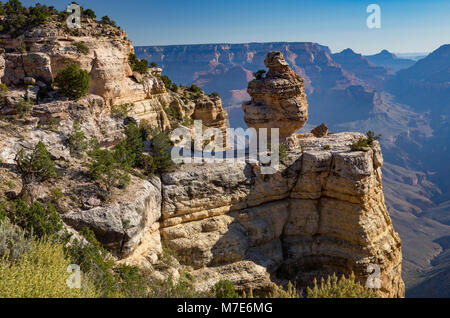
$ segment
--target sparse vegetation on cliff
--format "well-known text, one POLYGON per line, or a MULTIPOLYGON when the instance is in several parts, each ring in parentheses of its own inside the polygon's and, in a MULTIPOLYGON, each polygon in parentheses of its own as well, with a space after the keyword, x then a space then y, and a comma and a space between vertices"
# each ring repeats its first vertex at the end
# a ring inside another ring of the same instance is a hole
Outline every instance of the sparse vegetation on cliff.
POLYGON ((40 202, 36 201, 29 205, 21 199, 18 199, 10 205, 8 216, 12 223, 17 225, 27 232, 30 237, 32 235, 39 238, 55 234, 62 229, 62 223, 56 210, 51 203, 44 205, 40 202))
POLYGON ((25 100, 26 99, 20 99, 19 101, 14 107, 16 110, 19 117, 21 118, 28 114, 31 110, 34 103, 29 99, 25 100))
POLYGON ((127 103, 116 106, 113 106, 111 110, 111 116, 115 118, 122 119, 126 119, 124 118, 128 117, 129 113, 132 109, 134 106, 134 105, 130 103, 127 103))
POLYGON ((42 5, 38 3, 34 6, 30 6, 29 8, 24 7, 19 0, 10 0, 3 5, 0 4, 0 11, 5 15, 5 19, 0 27, 0 33, 9 33, 12 37, 16 37, 24 32, 46 22, 53 16, 58 14, 58 10, 51 6, 42 5))
POLYGON ((231 281, 227 280, 222 280, 215 284, 215 285, 212 292, 215 297, 218 298, 238 298, 238 294, 235 290, 235 286, 234 285, 231 281))
POLYGON ((129 63, 132 70, 141 74, 143 74, 147 73, 149 68, 148 61, 144 59, 141 60, 137 58, 135 54, 131 53, 129 56, 129 63))
POLYGON ((340 279, 334 274, 326 279, 326 280, 322 278, 320 284, 317 283, 317 280, 314 281, 314 288, 307 288, 307 297, 310 298, 379 298, 378 294, 372 290, 364 286, 357 282, 354 274, 353 273, 347 278, 343 275, 340 279))
POLYGON ((373 142, 380 139, 382 135, 376 135, 373 131, 369 130, 366 134, 367 138, 361 138, 356 141, 350 145, 351 150, 354 151, 367 151, 369 147, 373 146, 373 142))
POLYGON ((90 50, 89 49, 86 44, 87 43, 80 41, 82 42, 74 42, 73 45, 77 50, 80 53, 86 55, 88 54, 90 50))
POLYGON ((164 84, 167 90, 173 91, 174 92, 178 92, 179 87, 174 83, 172 82, 168 76, 164 75, 160 76, 160 77, 164 84))
POLYGON ((84 151, 86 151, 88 147, 88 143, 85 136, 84 132, 81 130, 81 126, 79 122, 80 121, 75 121, 73 125, 72 133, 68 136, 67 142, 71 152, 71 154, 77 157, 80 157, 84 151))
POLYGON ((21 195, 28 195, 28 186, 34 182, 43 182, 57 175, 54 162, 53 161, 50 154, 43 143, 39 142, 35 147, 34 150, 28 153, 23 148, 18 152, 15 158, 15 162, 17 170, 21 177, 23 187, 21 195))

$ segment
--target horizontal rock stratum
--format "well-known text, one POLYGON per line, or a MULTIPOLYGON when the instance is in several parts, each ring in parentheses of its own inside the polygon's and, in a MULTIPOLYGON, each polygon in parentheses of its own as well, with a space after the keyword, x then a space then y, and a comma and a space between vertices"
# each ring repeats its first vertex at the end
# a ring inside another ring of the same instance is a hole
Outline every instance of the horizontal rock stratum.
MULTIPOLYGON (((36 187, 35 199, 45 201, 54 185, 63 188, 71 204, 61 218, 70 230, 92 229, 98 239, 119 262, 150 268, 164 258, 164 245, 175 252, 183 269, 193 274, 197 291, 209 291, 219 280, 230 279, 239 290, 251 290, 264 296, 276 284, 293 281, 300 289, 310 285, 314 279, 334 274, 354 274, 365 285, 369 277, 380 278, 379 294, 384 297, 404 297, 404 286, 401 276, 402 255, 400 238, 393 228, 384 200, 381 169, 383 160, 378 141, 365 151, 352 151, 349 146, 364 135, 357 133, 328 134, 325 128, 315 134, 294 134, 308 120, 308 110, 303 79, 290 69, 280 52, 270 52, 266 59, 267 77, 249 82, 250 102, 243 104, 246 122, 253 128, 280 128, 281 139, 289 137, 287 156, 275 174, 265 175, 259 162, 210 163, 188 164, 177 167, 176 171, 149 178, 130 176, 130 184, 126 190, 114 189, 110 202, 101 202, 97 197, 98 190, 91 180, 84 179, 86 168, 83 160, 73 157, 67 145, 67 138, 74 132, 75 122, 79 122, 86 137, 95 136, 102 148, 108 148, 122 140, 126 120, 110 115, 111 106, 134 103, 131 114, 168 133, 177 126, 199 118, 205 126, 226 130, 227 115, 218 95, 207 96, 193 87, 170 91, 161 77, 159 69, 143 74, 133 73, 128 60, 133 49, 124 32, 111 27, 105 27, 94 21, 87 21, 86 27, 70 35, 53 22, 27 32, 23 38, 28 52, 0 54, 0 80, 8 86, 1 112, 14 118, 13 107, 20 101, 32 99, 30 115, 15 123, 22 126, 22 135, 0 129, 0 160, 10 166, 14 164, 15 154, 22 148, 31 149, 42 140, 62 172, 55 185, 43 184, 36 187), (39 87, 50 87, 55 76, 69 62, 75 62, 88 71, 91 81, 90 94, 77 101, 65 100, 50 92, 48 98, 38 99, 39 87), (54 122, 58 130, 42 128, 46 122, 54 122), (83 43, 88 52, 79 52, 76 43, 83 43)), ((2 45, 9 51, 18 47, 17 39, 2 38, 2 45)), ((179 267, 166 264, 170 274, 177 272, 179 267)), ((163 271, 154 270, 154 276, 163 271)))
MULTIPOLYGON (((364 285, 371 274, 370 265, 379 266, 381 283, 380 294, 385 297, 404 297, 404 286, 401 276, 401 240, 392 225, 384 200, 381 170, 383 161, 378 142, 366 152, 351 152, 349 145, 363 135, 358 133, 339 133, 318 139, 309 134, 297 136, 298 147, 289 151, 288 157, 278 172, 272 175, 261 175, 259 163, 211 164, 185 165, 175 172, 161 175, 161 185, 144 187, 145 191, 135 191, 139 202, 138 214, 127 210, 129 215, 136 215, 132 218, 133 230, 118 236, 117 244, 108 240, 108 245, 126 246, 125 262, 145 266, 155 260, 155 251, 161 250, 161 241, 177 253, 182 264, 189 267, 197 281, 196 289, 207 290, 221 279, 231 279, 240 290, 268 291, 274 282, 293 281, 300 287, 310 284, 313 279, 334 273, 347 275, 353 272, 364 285)), ((75 220, 69 224, 84 224, 94 219, 91 213, 84 212, 81 216, 69 215, 75 220)), ((92 221, 89 226, 104 235, 105 224, 92 221)))

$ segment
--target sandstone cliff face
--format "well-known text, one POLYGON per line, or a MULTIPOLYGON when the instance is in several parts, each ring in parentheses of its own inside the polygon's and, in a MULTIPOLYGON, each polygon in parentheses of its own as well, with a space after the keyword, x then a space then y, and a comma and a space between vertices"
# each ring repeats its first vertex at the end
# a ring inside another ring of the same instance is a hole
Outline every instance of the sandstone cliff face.
POLYGON ((381 287, 378 292, 384 297, 404 297, 404 286, 401 276, 401 241, 392 224, 384 202, 381 171, 383 161, 378 142, 368 152, 351 152, 348 145, 363 135, 356 133, 339 133, 320 138, 308 134, 297 136, 298 148, 292 150, 278 172, 273 175, 261 175, 259 163, 185 165, 175 172, 166 174, 131 188, 119 198, 115 204, 82 212, 72 212, 63 217, 66 223, 78 230, 88 227, 94 230, 98 238, 125 263, 149 267, 157 262, 163 243, 176 253, 182 266, 194 275, 196 290, 207 291, 221 279, 230 279, 241 290, 253 289, 257 293, 268 292, 274 283, 293 281, 301 288, 311 284, 313 279, 334 274, 349 274, 353 272, 364 285, 371 274, 370 266, 379 266, 381 287), (325 144, 330 146, 328 150, 323 149, 325 144))
MULTIPOLYGON (((7 50, 17 50, 18 45, 25 45, 27 53, 4 53, 0 58, 0 80, 8 86, 23 86, 27 80, 31 78, 37 82, 36 91, 32 99, 36 99, 37 91, 39 87, 51 86, 53 81, 57 74, 67 63, 72 62, 79 64, 82 68, 88 71, 91 80, 89 93, 103 97, 106 109, 115 105, 128 104, 134 104, 131 113, 141 120, 146 120, 151 124, 166 131, 172 128, 164 107, 171 107, 183 115, 189 117, 194 114, 194 118, 203 120, 205 126, 219 128, 224 131, 228 128, 227 121, 227 113, 223 110, 221 100, 217 97, 210 98, 205 95, 200 100, 190 101, 182 101, 179 94, 166 90, 165 86, 160 77, 162 69, 152 68, 148 73, 143 75, 132 71, 128 61, 129 57, 134 51, 131 41, 127 40, 125 32, 89 19, 83 19, 83 28, 75 31, 67 31, 54 21, 44 24, 24 34, 23 43, 4 35, 0 39, 1 47, 7 50), (81 43, 89 50, 84 53, 80 52, 76 46, 81 43)), ((25 95, 20 97, 29 98, 25 95)))
POLYGON ((163 205, 162 209, 161 234, 164 241, 179 254, 183 263, 192 267, 195 274, 202 278, 198 288, 207 289, 217 281, 218 272, 225 272, 243 288, 265 289, 270 285, 270 278, 295 280, 301 287, 310 284, 313 278, 336 273, 349 273, 353 270, 364 283, 368 276, 367 269, 370 264, 379 265, 381 270, 381 295, 389 297, 404 296, 404 289, 401 274, 401 244, 398 234, 394 232, 385 204, 382 190, 381 175, 382 156, 378 145, 367 152, 350 152, 348 146, 359 134, 343 133, 321 138, 308 137, 301 139, 300 144, 304 151, 291 151, 285 166, 275 175, 260 175, 260 166, 247 164, 195 167, 187 167, 183 170, 162 176, 163 205), (323 150, 324 144, 330 145, 332 150, 323 150))
POLYGON ((285 60, 281 52, 271 52, 266 56, 265 65, 269 70, 266 77, 262 79, 256 79, 250 82, 248 86, 248 92, 252 99, 250 102, 245 102, 242 107, 245 114, 244 119, 248 126, 256 129, 263 128, 279 128, 280 138, 284 139, 292 134, 302 127, 308 119, 308 105, 304 89, 304 82, 302 78, 293 71, 285 60))
MULTIPOLYGON (((25 75, 41 80, 49 86, 57 73, 69 62, 75 62, 88 71, 91 78, 91 85, 90 92, 103 97, 108 105, 114 105, 133 102, 144 99, 147 95, 141 84, 137 82, 128 63, 128 55, 134 51, 131 42, 126 39, 126 33, 115 28, 87 19, 83 24, 83 28, 71 33, 59 26, 57 22, 44 24, 23 35, 23 42, 29 53, 20 54, 16 53, 6 54, 6 62, 4 82, 8 84, 12 83, 16 85, 23 82, 25 75), (89 50, 86 54, 79 52, 75 44, 83 42, 89 50)), ((17 40, 3 36, 2 41, 2 46, 7 49, 12 49, 18 46, 17 40)))
MULTIPOLYGON (((170 129, 171 121, 165 110, 173 107, 180 115, 202 120, 207 127, 226 128, 226 117, 219 98, 202 95, 194 100, 185 101, 176 93, 166 91, 159 77, 150 74, 143 76, 131 73, 127 60, 132 48, 120 30, 102 29, 102 40, 94 39, 92 35, 97 26, 93 21, 92 27, 81 31, 75 38, 51 26, 36 30, 24 37, 30 52, 22 54, 7 53, 0 60, 0 73, 11 88, 5 101, 8 105, 37 94, 37 87, 24 87, 25 77, 31 77, 49 86, 56 72, 68 61, 76 61, 91 72, 93 94, 77 102, 54 100, 33 106, 31 116, 23 119, 23 136, 0 130, 0 159, 12 165, 15 153, 22 147, 30 149, 39 141, 43 141, 58 164, 65 172, 54 186, 59 186, 82 198, 82 208, 73 204, 62 218, 66 225, 78 230, 90 227, 99 239, 121 262, 149 267, 157 262, 164 243, 176 252, 184 269, 194 274, 197 290, 207 291, 220 279, 230 279, 241 290, 252 289, 263 294, 275 283, 295 281, 300 288, 310 284, 313 278, 354 271, 358 279, 365 283, 369 275, 367 271, 370 264, 379 266, 381 282, 380 295, 387 297, 400 297, 405 294, 401 275, 401 242, 394 230, 384 202, 381 176, 382 156, 378 143, 366 152, 351 152, 349 145, 362 134, 340 133, 317 138, 311 135, 294 135, 288 157, 274 175, 262 175, 260 163, 236 163, 185 165, 174 172, 146 180, 134 178, 127 191, 115 193, 110 204, 102 204, 94 199, 87 183, 80 183, 80 174, 83 170, 82 163, 71 157, 66 141, 75 120, 80 121, 87 136, 97 136, 102 146, 114 145, 122 136, 123 123, 110 117, 108 107, 122 103, 135 103, 134 114, 164 129, 170 129), (76 52, 72 43, 82 39, 90 50, 86 56, 76 52), (59 118, 58 132, 42 129, 38 125, 59 118), (51 40, 44 43, 44 35, 51 40)), ((248 86, 253 100, 244 106, 248 112, 247 118, 256 128, 269 127, 281 128, 283 137, 289 136, 306 122, 308 114, 302 79, 290 70, 278 52, 265 59, 269 70, 266 79, 253 81, 248 86)), ((45 200, 50 189, 45 189, 35 197, 45 200)), ((5 47, 17 44, 4 40, 5 47)))
MULTIPOLYGON (((203 124, 207 127, 220 129, 224 138, 227 136, 227 130, 229 127, 227 122, 228 116, 227 112, 223 109, 222 104, 222 100, 217 96, 205 96, 195 101, 195 107, 192 116, 193 120, 201 120, 203 124)), ((226 141, 224 139, 224 144, 226 141)))

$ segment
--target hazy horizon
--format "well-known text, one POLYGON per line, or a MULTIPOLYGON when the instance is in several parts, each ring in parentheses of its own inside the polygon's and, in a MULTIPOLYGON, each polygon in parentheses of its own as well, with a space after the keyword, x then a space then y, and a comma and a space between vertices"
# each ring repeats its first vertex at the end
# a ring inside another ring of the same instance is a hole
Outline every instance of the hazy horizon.
MULTIPOLYGON (((239 42, 235 43, 229 42, 221 42, 199 43, 187 43, 171 44, 167 44, 159 45, 161 44, 139 45, 133 45, 136 47, 159 47, 180 46, 185 46, 208 45, 238 45, 258 43, 309 43, 307 42, 315 43, 319 45, 329 47, 329 46, 324 43, 320 43, 312 41, 268 41, 260 42, 252 41, 250 42, 239 42)), ((384 50, 386 50, 396 55, 407 55, 414 56, 423 55, 427 55, 431 53, 441 46, 449 43, 443 43, 443 44, 430 51, 416 52, 411 52, 407 51, 403 52, 395 52, 385 48, 381 48, 373 53, 368 54, 364 54, 360 52, 355 51, 353 48, 349 47, 351 49, 356 53, 367 55, 371 55, 379 53, 384 50)), ((330 49, 333 54, 341 52, 347 48, 340 50, 334 50, 330 49)))

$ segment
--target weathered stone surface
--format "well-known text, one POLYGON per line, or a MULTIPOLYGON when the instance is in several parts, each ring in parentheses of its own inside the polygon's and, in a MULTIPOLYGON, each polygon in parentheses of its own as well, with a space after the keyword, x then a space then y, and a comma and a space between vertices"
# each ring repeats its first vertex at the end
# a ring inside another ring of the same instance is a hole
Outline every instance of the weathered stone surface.
POLYGON ((47 84, 51 84, 53 79, 52 75, 50 58, 47 54, 39 52, 32 52, 34 53, 18 54, 19 53, 6 54, 5 58, 6 62, 2 78, 2 81, 8 85, 15 84, 13 85, 23 84, 26 78, 30 77, 36 80, 41 80, 47 84))
POLYGON ((282 166, 277 174, 266 176, 258 174, 258 165, 248 163, 197 166, 188 165, 176 172, 162 175, 163 201, 161 227, 162 238, 180 257, 182 263, 194 268, 196 273, 207 276, 198 288, 203 289, 214 283, 219 272, 229 277, 241 286, 265 286, 271 280, 262 280, 260 275, 255 275, 255 280, 241 278, 239 273, 231 272, 243 262, 251 262, 257 267, 262 265, 269 274, 277 276, 283 268, 290 268, 289 278, 282 275, 278 278, 294 280, 301 286, 310 284, 313 278, 324 276, 334 273, 349 274, 353 271, 364 284, 368 276, 367 269, 370 263, 380 266, 382 281, 381 295, 387 297, 404 296, 404 287, 401 277, 401 241, 394 231, 385 204, 381 186, 380 151, 377 143, 368 152, 351 152, 349 145, 362 134, 353 133, 340 133, 321 138, 308 135, 298 139, 298 146, 303 146, 303 152, 290 151, 287 166, 282 166), (323 145, 332 145, 330 150, 325 150, 323 145))
POLYGON ((195 101, 195 108, 192 117, 195 120, 201 120, 203 124, 207 127, 216 128, 220 129, 225 137, 226 130, 228 126, 227 122, 228 116, 227 112, 223 109, 222 104, 220 97, 216 96, 210 96, 204 95, 202 98, 195 101))
POLYGON ((328 128, 326 124, 324 123, 322 123, 322 124, 313 129, 311 132, 314 136, 320 138, 320 137, 324 137, 328 135, 328 128))
POLYGON ((284 139, 290 136, 304 125, 308 119, 308 105, 304 88, 304 80, 291 69, 280 52, 269 52, 265 60, 265 64, 269 69, 265 78, 252 80, 248 86, 248 93, 252 97, 251 101, 244 103, 242 107, 245 114, 245 121, 248 126, 256 129, 265 128, 275 128, 279 128, 280 138, 284 139))
POLYGON ((129 256, 142 241, 147 232, 160 217, 161 209, 161 193, 160 184, 158 179, 154 179, 149 182, 144 182, 135 189, 130 189, 129 195, 133 194, 133 198, 127 197, 127 201, 113 204, 103 207, 98 207, 87 211, 79 212, 72 212, 63 216, 64 222, 77 230, 81 230, 85 228, 89 228, 93 230, 98 240, 106 247, 112 251, 117 255, 123 257, 129 256))

